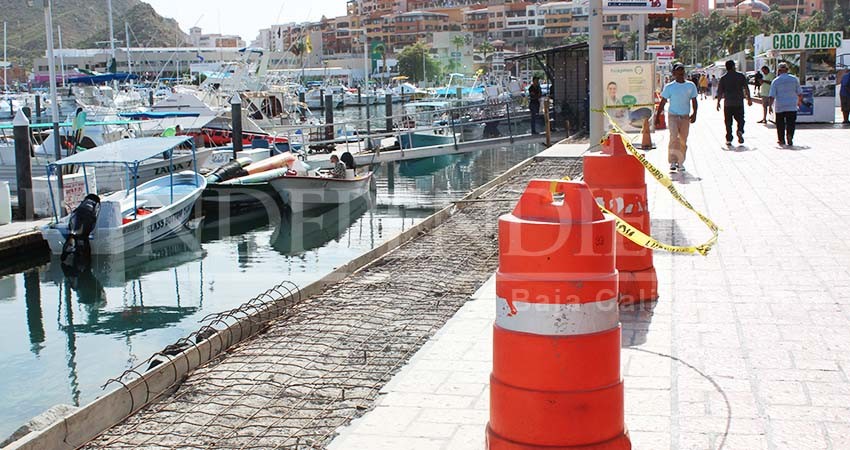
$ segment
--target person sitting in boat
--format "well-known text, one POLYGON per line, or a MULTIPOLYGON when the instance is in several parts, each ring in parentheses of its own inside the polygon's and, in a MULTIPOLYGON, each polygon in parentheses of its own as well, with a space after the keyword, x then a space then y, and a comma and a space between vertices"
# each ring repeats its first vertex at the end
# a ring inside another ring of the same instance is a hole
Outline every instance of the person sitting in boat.
POLYGON ((332 154, 330 158, 330 162, 334 165, 331 171, 331 177, 339 179, 346 179, 346 167, 345 163, 341 162, 339 156, 332 154))
POLYGON ((355 165, 355 161, 353 156, 350 152, 346 150, 340 157, 340 160, 345 164, 346 168, 351 170, 355 170, 356 166, 355 165))

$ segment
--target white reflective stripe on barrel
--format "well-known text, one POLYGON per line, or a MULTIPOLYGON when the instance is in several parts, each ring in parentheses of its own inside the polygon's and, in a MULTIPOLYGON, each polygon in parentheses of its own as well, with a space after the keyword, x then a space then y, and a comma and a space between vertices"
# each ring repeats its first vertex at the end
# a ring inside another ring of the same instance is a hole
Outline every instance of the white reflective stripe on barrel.
POLYGON ((512 302, 517 312, 511 316, 508 302, 503 298, 497 298, 496 307, 496 325, 504 329, 541 335, 580 335, 606 331, 616 327, 619 321, 619 313, 618 302, 616 298, 604 301, 574 304, 533 303, 517 301, 512 302))

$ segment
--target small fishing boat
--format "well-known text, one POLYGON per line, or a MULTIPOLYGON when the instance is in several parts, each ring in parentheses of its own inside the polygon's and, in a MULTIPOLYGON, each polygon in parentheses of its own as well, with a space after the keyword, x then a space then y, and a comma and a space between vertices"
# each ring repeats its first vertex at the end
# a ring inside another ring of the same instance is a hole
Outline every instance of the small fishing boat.
POLYGON ((270 180, 269 184, 277 191, 284 203, 288 204, 293 212, 299 212, 330 205, 337 205, 350 202, 370 192, 372 184, 372 171, 348 178, 333 178, 317 176, 284 176, 270 180))
MULTIPOLYGON (((84 174, 86 166, 124 166, 132 188, 116 192, 101 198, 90 192, 75 211, 61 218, 54 216, 54 222, 43 227, 41 232, 53 253, 66 255, 81 248, 90 254, 119 254, 164 239, 185 228, 195 203, 206 186, 206 179, 195 171, 170 172, 166 175, 137 186, 136 175, 144 161, 157 158, 161 159, 164 153, 173 154, 175 149, 182 146, 189 146, 195 155, 194 140, 186 136, 170 137, 153 137, 121 140, 69 156, 48 166, 49 177, 63 166, 74 165, 81 168, 84 174)), ((198 168, 196 160, 192 167, 198 168)))

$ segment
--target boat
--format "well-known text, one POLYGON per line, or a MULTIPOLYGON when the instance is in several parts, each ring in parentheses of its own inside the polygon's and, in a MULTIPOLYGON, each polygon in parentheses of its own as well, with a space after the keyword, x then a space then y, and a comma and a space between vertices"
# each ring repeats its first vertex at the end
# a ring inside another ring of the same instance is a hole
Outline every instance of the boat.
POLYGON ((348 178, 341 179, 317 176, 284 176, 273 179, 268 182, 293 212, 299 212, 330 205, 336 205, 350 202, 370 192, 373 182, 372 177, 373 173, 371 171, 348 178))
MULTIPOLYGON (((140 185, 133 180, 134 188, 111 193, 101 199, 89 192, 84 201, 99 202, 100 213, 93 213, 95 223, 81 228, 90 232, 77 235, 71 220, 76 215, 76 211, 60 219, 54 215, 54 221, 40 229, 53 254, 61 254, 68 249, 69 242, 76 248, 82 242, 88 240, 91 254, 119 254, 164 239, 183 229, 191 217, 192 209, 206 186, 206 179, 196 171, 173 172, 140 185)), ((128 173, 128 179, 134 180, 131 174, 138 173, 141 163, 147 160, 162 158, 163 153, 173 154, 174 148, 189 145, 194 155, 194 140, 185 136, 141 138, 117 141, 69 156, 49 165, 49 174, 69 165, 80 167, 84 174, 86 166, 124 166, 128 173)))

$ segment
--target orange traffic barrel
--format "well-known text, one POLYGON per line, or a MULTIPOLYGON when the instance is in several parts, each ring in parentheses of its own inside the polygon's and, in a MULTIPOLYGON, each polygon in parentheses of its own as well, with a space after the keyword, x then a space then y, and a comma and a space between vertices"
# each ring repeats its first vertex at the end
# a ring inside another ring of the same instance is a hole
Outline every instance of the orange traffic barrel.
POLYGON ((586 183, 557 180, 531 180, 513 212, 499 218, 499 268, 496 275, 497 315, 493 329, 493 368, 490 381, 490 420, 486 429, 487 448, 491 450, 547 449, 628 450, 631 446, 624 424, 623 385, 620 370, 620 335, 614 221, 602 216, 586 183))
MULTIPOLYGON (((585 155, 583 159, 584 180, 590 187, 596 200, 607 209, 647 235, 651 235, 650 218, 648 207, 644 167, 638 160, 628 153, 619 134, 610 134, 603 144, 601 153, 585 155)), ((653 262, 652 250, 641 246, 618 234, 617 239, 616 265, 620 274, 619 285, 620 303, 627 304, 643 301, 653 301, 657 299, 657 277, 653 262)))

